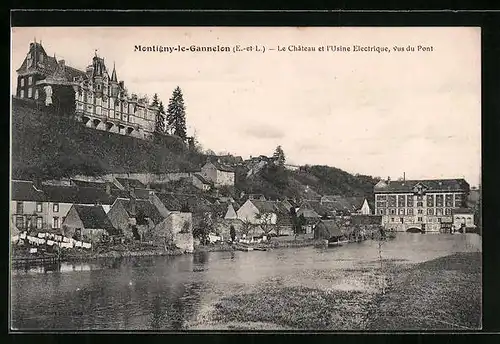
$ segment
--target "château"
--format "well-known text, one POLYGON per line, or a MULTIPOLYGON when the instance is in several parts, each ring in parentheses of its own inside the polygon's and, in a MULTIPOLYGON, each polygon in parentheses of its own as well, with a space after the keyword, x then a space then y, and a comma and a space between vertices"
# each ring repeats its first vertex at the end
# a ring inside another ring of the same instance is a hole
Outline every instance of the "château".
POLYGON ((16 97, 32 100, 47 107, 51 107, 62 113, 74 114, 75 118, 86 126, 95 129, 131 136, 142 139, 152 139, 155 128, 155 124, 159 110, 157 106, 149 103, 147 97, 139 97, 135 94, 129 94, 123 82, 118 80, 117 73, 114 65, 110 74, 103 58, 98 56, 96 51, 91 63, 87 67, 85 71, 66 65, 64 61, 48 55, 40 42, 35 42, 30 43, 29 51, 17 73, 17 80, 16 97))

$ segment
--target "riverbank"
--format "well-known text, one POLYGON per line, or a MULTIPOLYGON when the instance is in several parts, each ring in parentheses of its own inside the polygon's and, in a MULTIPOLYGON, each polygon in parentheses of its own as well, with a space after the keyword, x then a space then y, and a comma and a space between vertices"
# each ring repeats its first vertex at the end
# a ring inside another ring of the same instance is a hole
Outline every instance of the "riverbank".
POLYGON ((382 270, 361 268, 349 270, 346 275, 332 275, 332 288, 317 288, 306 286, 263 284, 251 292, 234 295, 217 300, 200 318, 189 325, 191 329, 259 330, 254 324, 267 324, 266 328, 282 329, 333 330, 458 330, 479 329, 481 325, 481 253, 459 253, 425 262, 412 265, 398 263, 394 261, 385 261, 382 270), (338 280, 363 280, 371 288, 361 289, 346 287, 344 283, 338 280), (382 276, 386 280, 383 290, 381 285, 382 276))
MULTIPOLYGON (((293 248, 306 247, 314 246, 322 242, 312 239, 306 239, 288 240, 284 241, 276 240, 271 239, 270 241, 252 244, 243 244, 246 246, 253 247, 259 249, 293 248)), ((223 243, 216 243, 205 245, 199 245, 195 246, 194 251, 195 253, 200 252, 229 252, 238 250, 238 243, 233 244, 225 242, 223 243)))
POLYGON ((154 256, 176 256, 184 254, 181 250, 176 248, 152 247, 152 245, 142 245, 136 244, 134 245, 119 245, 109 248, 105 251, 101 249, 96 251, 79 249, 75 249, 62 252, 59 257, 53 253, 47 253, 29 254, 24 250, 18 249, 13 251, 11 258, 12 265, 35 264, 51 261, 49 262, 86 262, 100 259, 115 258, 141 257, 154 256))

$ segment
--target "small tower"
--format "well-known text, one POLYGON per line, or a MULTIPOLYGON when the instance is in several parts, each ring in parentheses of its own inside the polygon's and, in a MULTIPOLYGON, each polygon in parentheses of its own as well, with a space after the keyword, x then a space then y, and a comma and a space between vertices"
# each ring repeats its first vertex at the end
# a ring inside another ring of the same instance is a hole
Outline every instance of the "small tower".
POLYGON ((119 85, 116 72, 115 64, 114 62, 112 74, 110 82, 111 92, 111 97, 115 98, 115 100, 118 96, 119 92, 119 85))
POLYGON ((106 71, 106 70, 103 59, 98 57, 97 53, 97 49, 93 58, 92 68, 93 66, 92 75, 92 80, 94 84, 94 90, 97 98, 98 97, 102 97, 103 91, 103 78, 106 71))

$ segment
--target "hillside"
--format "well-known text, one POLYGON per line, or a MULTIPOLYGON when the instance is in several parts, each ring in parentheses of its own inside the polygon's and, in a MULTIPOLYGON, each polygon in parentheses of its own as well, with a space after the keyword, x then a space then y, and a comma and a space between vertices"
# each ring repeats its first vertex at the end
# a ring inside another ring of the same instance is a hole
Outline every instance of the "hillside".
POLYGON ((236 177, 236 190, 248 193, 254 193, 263 194, 268 198, 274 199, 284 197, 303 199, 314 199, 319 198, 323 195, 360 196, 372 197, 373 193, 373 187, 379 181, 371 176, 355 176, 336 168, 325 166, 304 166, 301 171, 288 171, 278 167, 269 165, 256 174, 249 178, 245 178, 245 170, 241 168, 237 170, 236 177))
MULTIPOLYGON (((12 134, 12 177, 18 179, 54 179, 71 176, 76 174, 97 175, 108 173, 182 171, 199 169, 206 160, 206 155, 188 149, 178 138, 169 136, 158 136, 152 142, 88 128, 66 116, 62 116, 47 112, 42 108, 37 108, 29 101, 13 99, 12 134)), ((283 198, 312 199, 318 198, 322 195, 369 196, 373 193, 373 188, 377 180, 369 176, 355 176, 336 168, 325 166, 306 166, 300 171, 287 171, 270 164, 252 177, 246 178, 247 170, 241 165, 236 168, 235 188, 220 191, 238 197, 242 191, 246 193, 260 193, 271 199, 283 198)), ((179 186, 172 185, 176 190, 179 186)))
POLYGON ((87 128, 65 115, 64 116, 48 113, 42 108, 36 108, 33 103, 23 100, 13 99, 12 120, 12 177, 22 179, 68 177, 75 174, 97 175, 114 172, 159 172, 197 169, 204 163, 205 157, 197 152, 191 151, 177 138, 168 136, 156 137, 154 143, 130 137, 87 128))

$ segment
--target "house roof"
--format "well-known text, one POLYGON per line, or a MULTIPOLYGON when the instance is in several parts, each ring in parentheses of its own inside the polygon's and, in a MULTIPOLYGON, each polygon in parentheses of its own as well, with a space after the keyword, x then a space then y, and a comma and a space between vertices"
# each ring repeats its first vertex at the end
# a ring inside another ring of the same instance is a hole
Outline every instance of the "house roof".
POLYGON ((299 211, 297 213, 298 216, 303 215, 306 219, 309 218, 318 218, 322 217, 313 209, 310 209, 304 208, 306 209, 299 209, 299 211))
POLYGON ((386 182, 382 181, 375 185, 374 190, 376 193, 399 192, 413 192, 413 189, 416 185, 421 184, 429 191, 452 191, 461 192, 469 190, 469 184, 463 179, 437 179, 433 180, 402 180, 386 182))
POLYGON ((254 200, 250 200, 251 203, 262 213, 274 213, 278 212, 277 206, 275 201, 268 201, 254 200))
POLYGON ((162 193, 155 194, 169 211, 180 211, 182 207, 182 203, 177 197, 172 194, 162 193))
POLYGON ((326 231, 329 235, 331 237, 339 237, 343 235, 343 234, 340 227, 336 222, 335 220, 322 220, 317 224, 316 229, 326 231))
POLYGON ((75 185, 75 186, 84 187, 104 188, 106 188, 107 183, 109 185, 111 189, 118 190, 118 188, 115 184, 111 183, 101 182, 94 182, 79 180, 71 179, 71 183, 75 185))
POLYGON ((127 212, 130 217, 143 218, 141 217, 152 219, 153 223, 157 224, 161 222, 164 218, 159 211, 157 207, 147 200, 143 200, 137 199, 135 201, 135 213, 133 213, 132 205, 132 201, 129 199, 117 199, 116 203, 120 203, 124 208, 127 212))
POLYGON ((46 201, 52 202, 82 204, 98 204, 96 203, 111 205, 117 196, 109 195, 104 188, 86 187, 65 186, 45 185, 41 188, 46 196, 46 201))
POLYGON ((230 172, 234 173, 234 169, 228 166, 223 165, 220 163, 216 161, 210 161, 210 163, 214 165, 217 170, 225 172, 230 172))
POLYGON ((206 179, 201 175, 197 173, 195 173, 194 176, 196 178, 204 184, 208 185, 212 185, 213 183, 210 181, 209 181, 206 179))
POLYGON ((34 188, 34 183, 30 181, 25 181, 13 180, 11 184, 11 197, 13 201, 30 201, 41 202, 45 201, 45 196, 43 192, 38 190, 34 188))
POLYGON ((105 229, 110 235, 118 234, 118 230, 114 228, 111 222, 105 212, 102 206, 77 205, 73 205, 77 213, 85 228, 90 229, 105 229))
POLYGON ((143 184, 143 183, 136 179, 124 178, 115 178, 122 186, 127 187, 135 188, 146 189, 146 185, 143 184))

